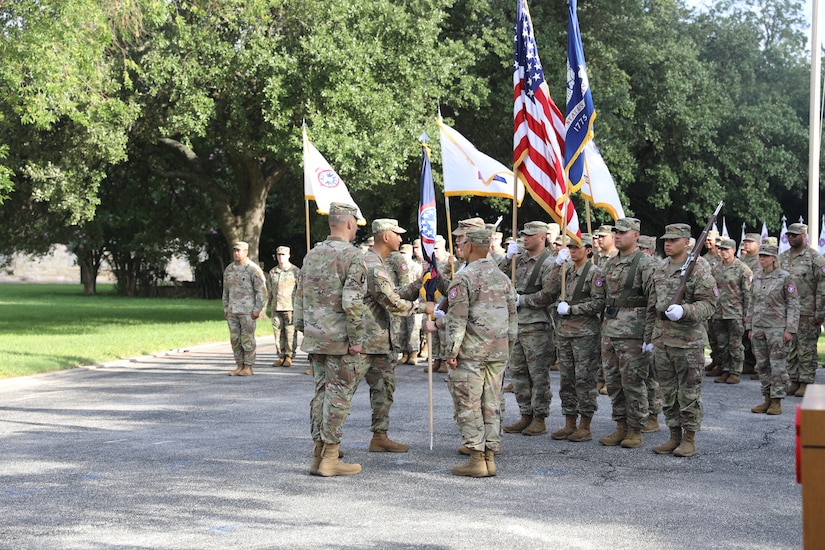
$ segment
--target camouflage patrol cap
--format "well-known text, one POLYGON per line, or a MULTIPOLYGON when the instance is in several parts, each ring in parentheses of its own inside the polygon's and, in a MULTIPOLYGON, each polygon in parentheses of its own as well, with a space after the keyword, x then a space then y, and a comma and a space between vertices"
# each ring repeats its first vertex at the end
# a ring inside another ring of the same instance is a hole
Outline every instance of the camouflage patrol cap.
POLYGON ((565 235, 560 235, 554 240, 554 244, 564 246, 571 244, 571 240, 569 236, 565 235))
POLYGON ((582 246, 587 247, 592 247, 593 245, 593 237, 591 234, 587 233, 583 233, 581 237, 582 245, 582 246))
POLYGON ((475 217, 470 219, 460 220, 458 223, 458 228, 452 232, 452 235, 457 236, 461 236, 466 234, 469 229, 474 228, 485 228, 485 224, 482 218, 475 217))
POLYGON ((491 232, 483 227, 478 228, 473 226, 472 228, 468 229, 465 235, 465 242, 473 244, 485 245, 489 245, 490 243, 491 232))
POLYGON ((807 234, 808 228, 807 224, 801 223, 794 223, 787 227, 787 234, 793 234, 798 235, 807 234))
POLYGON ((763 243, 760 246, 758 254, 766 256, 774 256, 774 257, 778 255, 778 247, 775 245, 763 243))
POLYGON ((439 235, 438 234, 435 238, 434 245, 436 248, 444 248, 446 244, 446 242, 443 236, 439 235))
POLYGON ((280 246, 276 248, 276 255, 280 255, 283 254, 287 255, 290 254, 290 248, 286 246, 280 246))
POLYGON ((666 225, 665 232, 666 233, 659 238, 666 239, 684 238, 689 239, 691 236, 691 227, 687 224, 681 223, 672 224, 666 225))
POLYGON ((546 224, 548 233, 559 233, 561 230, 560 224, 553 222, 546 224))
POLYGON ((728 238, 722 238, 718 244, 718 248, 725 249, 733 249, 737 248, 736 242, 732 239, 728 238))
POLYGON ((768 244, 776 246, 778 245, 778 241, 777 237, 774 237, 770 236, 763 239, 761 240, 761 244, 768 244))
POLYGON ((519 231, 519 235, 526 235, 547 234, 548 230, 547 224, 545 222, 537 221, 531 221, 526 223, 525 222, 523 229, 519 231))
POLYGON ((485 223, 484 226, 487 230, 491 232, 491 233, 494 232, 496 224, 489 223, 485 223))
POLYGON ((616 220, 614 227, 612 228, 612 232, 640 231, 640 220, 635 218, 627 217, 616 220))
POLYGON ((338 202, 331 202, 329 208, 329 215, 346 215, 357 216, 358 209, 354 205, 338 202))
POLYGON ((613 226, 607 224, 603 224, 594 232, 594 236, 602 237, 603 236, 611 235, 613 231, 613 226))
POLYGON ((405 253, 411 253, 413 248, 414 247, 410 244, 402 244, 400 247, 400 252, 405 253))
POLYGON ((414 240, 412 244, 413 247, 420 247, 421 245, 421 240, 422 239, 418 238, 414 240))
POLYGON ((380 233, 384 232, 389 231, 399 234, 407 233, 406 231, 398 225, 398 221, 394 219, 375 219, 372 224, 372 231, 374 235, 380 233))
POLYGON ((233 246, 233 249, 242 250, 247 250, 248 252, 249 247, 248 243, 243 241, 238 241, 240 242, 236 242, 233 246))
POLYGON ((500 241, 503 237, 503 233, 501 232, 493 232, 491 237, 498 238, 500 241))
POLYGON ((637 242, 638 247, 645 249, 654 250, 656 247, 656 241, 655 237, 642 235, 638 237, 637 242))
POLYGON ((373 246, 374 244, 374 238, 373 236, 369 236, 366 242, 367 247, 368 246, 373 246))
POLYGON ((743 239, 743 241, 750 241, 758 243, 762 240, 760 234, 754 233, 746 233, 743 239))
POLYGON ((710 230, 707 235, 706 240, 709 240, 715 242, 720 238, 720 235, 718 231, 714 230, 710 230))

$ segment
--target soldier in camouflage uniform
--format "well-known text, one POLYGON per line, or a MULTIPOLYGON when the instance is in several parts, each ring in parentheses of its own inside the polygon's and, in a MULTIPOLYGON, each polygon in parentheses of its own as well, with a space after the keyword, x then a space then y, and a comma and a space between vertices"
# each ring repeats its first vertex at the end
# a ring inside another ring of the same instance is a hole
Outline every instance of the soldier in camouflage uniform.
POLYGON ((516 295, 511 282, 487 256, 490 242, 490 232, 483 228, 470 228, 463 237, 461 246, 468 265, 454 279, 448 290, 449 305, 448 314, 435 322, 427 321, 428 330, 433 331, 439 324, 447 329, 447 364, 450 368, 447 383, 454 402, 456 422, 466 448, 470 449, 470 459, 465 465, 454 467, 452 473, 459 476, 486 477, 497 475, 494 454, 500 450, 500 416, 499 406, 504 368, 517 335, 516 295))
MULTIPOLYGON (((648 397, 648 407, 649 413, 647 425, 642 429, 642 433, 650 433, 659 431, 660 427, 658 420, 658 416, 663 413, 662 404, 661 391, 656 377, 653 354, 649 352, 648 357, 649 367, 647 383, 648 397)), ((641 235, 637 240, 637 246, 639 250, 655 259, 657 261, 661 261, 660 257, 656 255, 656 237, 641 235)))
POLYGON ((655 366, 663 398, 665 415, 670 432, 670 440, 652 450, 659 454, 672 454, 679 457, 693 456, 696 452, 695 433, 700 430, 703 414, 701 398, 701 384, 703 376, 704 354, 707 338, 704 325, 714 312, 719 294, 714 278, 709 270, 697 263, 688 279, 684 298, 680 304, 670 304, 681 282, 681 269, 687 257, 690 226, 686 224, 672 224, 667 226, 663 236, 666 259, 656 265, 651 276, 648 309, 655 318, 652 334, 655 366))
MULTIPOLYGON (((399 346, 403 354, 398 364, 408 364, 413 365, 417 363, 420 346, 420 335, 422 319, 422 314, 415 314, 408 317, 398 318, 399 346)), ((412 244, 403 244, 400 249, 404 262, 401 268, 402 275, 399 286, 405 286, 422 278, 422 265, 412 257, 412 244)))
POLYGON ((388 437, 389 415, 396 383, 395 378, 396 354, 391 337, 393 316, 405 317, 417 313, 431 313, 433 304, 416 301, 422 284, 420 278, 400 288, 395 287, 385 264, 385 258, 400 247, 402 234, 406 232, 394 219, 376 219, 372 225, 375 245, 365 254, 367 290, 364 300, 365 308, 364 313, 365 334, 363 346, 364 360, 366 371, 365 378, 370 388, 370 400, 372 411, 371 429, 373 436, 369 446, 370 452, 407 452, 408 445, 395 442, 388 437))
POLYGON ((366 271, 363 253, 352 244, 357 230, 357 208, 347 204, 332 202, 329 211, 330 236, 311 250, 305 257, 296 292, 294 317, 296 328, 304 333, 302 348, 308 353, 315 383, 315 394, 310 404, 311 433, 314 444, 310 474, 323 476, 352 475, 361 472, 361 465, 339 462, 339 447, 343 431, 343 424, 349 414, 352 400, 363 372, 361 354, 365 337, 364 302, 366 271))
MULTIPOLYGON (((747 233, 743 239, 742 244, 742 252, 739 259, 750 268, 754 276, 760 268, 758 254, 760 246, 761 236, 757 233, 747 233)), ((758 373, 755 372, 756 359, 752 351, 751 341, 748 337, 746 330, 743 339, 743 367, 742 374, 747 374, 751 375, 751 379, 758 379, 758 373)))
POLYGON ((561 269, 565 269, 565 298, 557 305, 558 321, 555 332, 560 376, 560 395, 562 412, 566 421, 565 426, 551 434, 552 439, 566 439, 573 442, 587 441, 592 439, 590 427, 591 420, 597 409, 596 377, 600 366, 600 324, 605 302, 605 288, 600 269, 588 259, 588 253, 592 248, 592 236, 585 234, 582 238, 582 246, 571 243, 567 245, 571 262, 565 262, 566 253, 560 251, 556 260, 551 279, 554 293, 561 293, 561 269), (580 424, 575 425, 580 416, 580 424))
POLYGON ((233 246, 233 262, 225 270, 223 276, 223 295, 222 299, 225 318, 229 324, 230 340, 237 368, 228 375, 232 376, 249 376, 253 374, 252 367, 256 357, 256 341, 255 336, 256 322, 265 305, 266 297, 266 281, 264 273, 257 264, 248 259, 248 243, 240 241, 233 246))
POLYGON ((276 351, 279 358, 272 366, 291 367, 295 351, 296 332, 293 322, 293 304, 297 281, 301 270, 290 262, 290 249, 284 245, 276 248, 276 258, 278 263, 269 273, 269 297, 268 302, 276 346, 276 351))
POLYGON ((651 267, 656 261, 637 249, 637 242, 641 222, 635 218, 623 218, 616 221, 614 239, 619 253, 605 261, 600 267, 605 281, 606 304, 601 333, 602 368, 604 373, 606 388, 612 404, 612 418, 618 425, 613 433, 598 440, 602 445, 638 448, 643 444, 642 431, 647 428, 649 411, 648 386, 650 368, 649 357, 641 352, 645 334, 647 297, 646 290, 651 267))
POLYGON ((789 384, 789 377, 786 366, 786 361, 793 337, 797 330, 800 317, 800 298, 798 289, 793 276, 779 266, 777 259, 777 246, 764 244, 760 248, 758 257, 761 267, 754 278, 752 299, 747 313, 746 322, 756 358, 764 403, 751 408, 753 413, 776 415, 781 414, 781 400, 786 397, 789 384))
POLYGON ((793 276, 797 286, 800 305, 800 315, 797 332, 794 336, 787 362, 787 368, 791 384, 788 393, 798 397, 804 396, 806 386, 813 383, 818 362, 817 343, 823 321, 825 321, 825 258, 807 246, 807 225, 800 223, 793 223, 788 228, 786 233, 790 249, 779 254, 779 265, 793 276))
POLYGON ((739 384, 742 372, 744 356, 744 348, 741 343, 744 332, 744 319, 749 307, 753 274, 749 267, 735 257, 736 243, 732 239, 723 238, 718 246, 720 261, 712 271, 719 293, 719 305, 709 323, 709 330, 715 335, 717 366, 706 374, 711 375, 716 374, 715 383, 739 384))
MULTIPOLYGON (((552 395, 550 385, 550 369, 555 349, 549 337, 550 322, 546 309, 554 300, 551 290, 550 279, 553 262, 550 254, 546 249, 546 239, 547 225, 540 221, 532 221, 525 224, 520 234, 524 239, 525 252, 517 256, 516 262, 515 287, 517 291, 518 323, 518 337, 510 361, 510 369, 515 395, 522 418, 515 423, 504 427, 504 431, 532 436, 546 433, 545 419, 549 414, 552 395)), ((509 276, 511 272, 511 261, 506 258, 498 267, 509 276)), ((506 254, 511 257, 518 248, 517 243, 511 243, 506 254)))

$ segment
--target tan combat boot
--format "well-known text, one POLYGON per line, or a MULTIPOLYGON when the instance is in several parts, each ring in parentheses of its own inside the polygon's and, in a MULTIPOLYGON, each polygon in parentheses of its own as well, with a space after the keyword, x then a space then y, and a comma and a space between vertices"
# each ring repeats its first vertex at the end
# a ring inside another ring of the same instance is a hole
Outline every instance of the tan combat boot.
POLYGON ((282 366, 287 368, 292 367, 293 363, 292 358, 288 356, 284 358, 282 365, 282 366))
POLYGON ((502 392, 505 393, 514 393, 514 388, 512 383, 506 385, 502 388, 502 392))
POLYGON ((771 399, 769 395, 764 396, 765 401, 763 403, 752 408, 751 411, 753 413, 765 414, 771 405, 771 399))
POLYGON ((670 454, 681 444, 682 438, 682 431, 681 427, 670 427, 670 439, 663 444, 653 448, 653 452, 660 454, 670 454))
POLYGON ((322 441, 315 441, 312 452, 312 460, 310 468, 310 475, 318 475, 318 468, 320 464, 324 445, 322 441))
POLYGON ((274 363, 273 366, 283 366, 285 359, 285 357, 280 357, 279 360, 274 363))
POLYGON ((641 430, 637 428, 629 427, 626 434, 625 438, 620 442, 621 447, 626 448, 637 448, 643 446, 643 440, 641 430))
POLYGON ((328 444, 324 445, 321 461, 318 468, 318 475, 326 477, 349 475, 354 475, 361 472, 361 466, 358 464, 349 464, 339 460, 339 444, 328 444))
POLYGON ((486 464, 485 455, 484 451, 473 450, 471 452, 469 461, 465 464, 461 466, 456 466, 451 469, 452 474, 457 476, 476 477, 488 477, 489 473, 486 464))
POLYGON ((420 351, 419 352, 419 356, 423 357, 427 357, 429 349, 428 348, 426 341, 422 344, 420 351))
POLYGON ((722 375, 723 373, 720 367, 719 366, 715 366, 711 369, 706 371, 705 375, 709 377, 718 377, 722 375))
POLYGON ((651 413, 647 422, 645 426, 641 430, 642 433, 651 433, 656 432, 660 430, 660 425, 658 421, 658 415, 653 414, 651 413))
POLYGON ((579 423, 578 429, 567 437, 568 441, 575 442, 579 442, 590 441, 592 438, 592 433, 590 427, 591 421, 591 417, 586 417, 582 416, 579 423))
POLYGON ((488 474, 489 477, 496 476, 496 467, 494 459, 496 453, 490 448, 484 450, 484 458, 488 474))
POLYGON ((513 424, 508 426, 504 426, 503 429, 506 433, 519 433, 526 428, 531 424, 533 418, 532 416, 522 415, 519 421, 513 424))
MULTIPOLYGON (((435 359, 432 359, 431 364, 432 362, 432 372, 438 372, 439 364, 439 360, 435 359)), ((430 367, 427 365, 421 370, 424 372, 428 372, 430 367)))
POLYGON ((304 371, 305 376, 306 375, 313 375, 313 372, 311 368, 304 371))
MULTIPOLYGON (((458 448, 458 453, 466 456, 470 456, 472 449, 471 449, 465 445, 462 445, 462 446, 458 448)), ((502 449, 501 448, 498 450, 493 453, 497 455, 501 453, 502 449)))
POLYGON ((804 397, 807 385, 809 385, 806 383, 800 383, 798 388, 793 394, 794 396, 799 397, 804 397))
POLYGON ((412 365, 416 365, 418 361, 418 354, 414 352, 410 352, 407 357, 407 358, 404 362, 405 364, 412 365))
POLYGON ((567 439, 569 435, 570 435, 576 431, 576 427, 577 415, 568 415, 564 418, 566 419, 565 426, 551 434, 552 439, 557 440, 567 439))
POLYGON ((771 399, 770 404, 766 411, 766 414, 771 415, 781 415, 782 413, 781 403, 781 399, 777 399, 773 398, 775 399, 771 399))
POLYGON ((741 376, 740 375, 732 372, 725 382, 727 384, 731 385, 735 384, 739 384, 741 380, 741 376))
POLYGON ((795 395, 796 391, 800 388, 800 383, 797 381, 793 381, 787 391, 787 395, 795 395))
POLYGON ((243 369, 243 364, 241 363, 242 364, 237 364, 236 369, 229 373, 228 375, 231 376, 238 376, 243 369))
POLYGON ((729 377, 730 377, 730 372, 726 371, 719 376, 715 378, 714 378, 713 382, 716 383, 726 383, 729 377))
POLYGON ((399 360, 398 359, 398 364, 406 364, 409 356, 409 354, 408 352, 404 352, 401 356, 399 360))
POLYGON ((406 452, 410 449, 408 445, 395 442, 388 437, 386 433, 374 432, 369 447, 369 452, 392 452, 399 453, 406 452))
POLYGON ((679 457, 689 457, 695 455, 696 451, 695 440, 695 432, 686 429, 681 442, 677 448, 673 450, 673 455, 679 457))
POLYGON ((530 424, 520 432, 524 435, 533 436, 545 434, 547 430, 544 417, 534 416, 530 424))
POLYGON ((621 419, 617 421, 616 430, 608 436, 599 439, 599 441, 602 445, 609 446, 617 446, 623 441, 627 434, 627 426, 626 419, 621 419))
POLYGON ((243 367, 240 372, 238 372, 237 376, 252 376, 253 374, 252 366, 244 364, 243 367))
POLYGON ((433 371, 435 372, 442 373, 446 373, 449 371, 448 366, 446 360, 438 360, 438 369, 433 371))

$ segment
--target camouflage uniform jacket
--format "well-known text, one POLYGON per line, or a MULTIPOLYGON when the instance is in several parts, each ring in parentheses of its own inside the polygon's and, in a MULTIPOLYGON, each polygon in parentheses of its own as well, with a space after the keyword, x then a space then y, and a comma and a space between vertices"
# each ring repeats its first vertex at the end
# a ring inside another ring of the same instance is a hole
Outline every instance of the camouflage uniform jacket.
POLYGON ((750 268, 738 259, 734 258, 730 265, 720 261, 713 271, 713 276, 716 282, 719 293, 718 306, 713 316, 714 319, 736 319, 743 320, 747 313, 751 297, 751 292, 753 273, 750 268))
MULTIPOLYGON (((542 265, 534 284, 539 290, 526 288, 541 253, 531 256, 526 253, 519 254, 516 258, 515 288, 519 296, 518 323, 520 330, 529 329, 528 325, 550 323, 546 309, 555 299, 551 292, 551 285, 550 281, 552 269, 555 264, 552 258, 552 254, 548 251, 549 255, 542 265), (530 293, 525 292, 532 289, 530 293)), ((511 271, 511 262, 506 260, 499 264, 499 269, 509 277, 511 271)))
POLYGON ((248 259, 243 265, 233 261, 224 271, 223 280, 223 293, 222 300, 224 313, 243 314, 260 313, 264 308, 266 300, 266 279, 264 273, 257 264, 248 259))
POLYGON ((688 281, 684 299, 681 304, 684 310, 684 316, 678 321, 671 321, 663 317, 681 281, 681 268, 683 263, 676 264, 665 258, 652 271, 648 301, 648 309, 656 319, 651 342, 656 346, 667 346, 681 348, 702 348, 709 343, 704 324, 714 313, 719 292, 711 272, 697 262, 688 281))
POLYGON ((752 270, 754 276, 756 275, 757 271, 761 269, 759 262, 759 258, 758 254, 751 256, 743 253, 739 259, 752 270))
POLYGON ((606 307, 601 329, 603 336, 615 338, 643 339, 648 343, 653 323, 652 315, 647 310, 647 289, 651 271, 657 260, 637 249, 627 255, 619 254, 612 257, 599 266, 605 283, 605 293, 606 307), (639 259, 629 292, 627 282, 633 262, 638 255, 639 259))
POLYGON ((708 268, 711 273, 716 269, 721 262, 721 260, 718 255, 713 253, 709 251, 705 251, 707 252, 700 257, 708 263, 704 267, 708 268))
MULTIPOLYGON (((566 273, 565 278, 565 300, 571 307, 570 314, 565 316, 557 316, 555 334, 562 337, 592 336, 600 334, 601 317, 605 303, 605 284, 600 269, 588 260, 581 268, 577 269, 572 262, 565 262, 566 273), (580 283, 581 275, 588 264, 590 265, 578 296, 575 292, 580 283)), ((553 268, 551 287, 556 296, 560 296, 561 280, 561 268, 557 265, 553 268)))
POLYGON ((489 361, 508 361, 510 345, 517 339, 518 324, 515 303, 516 294, 511 282, 489 258, 483 258, 472 262, 456 276, 448 291, 449 309, 446 316, 438 320, 437 325, 446 328, 447 338, 447 357, 489 361))
POLYGON ((825 259, 815 251, 806 246, 801 252, 797 253, 790 249, 778 255, 780 267, 790 273, 793 277, 796 285, 800 303, 800 315, 821 318, 825 317, 825 263, 825 259))
POLYGON ((285 270, 278 265, 269 271, 269 298, 268 303, 272 311, 292 311, 297 282, 300 275, 300 269, 293 264, 289 263, 285 270))
POLYGON ((753 299, 750 304, 745 324, 747 331, 755 328, 772 329, 783 329, 783 332, 796 333, 800 314, 800 302, 799 293, 793 276, 783 269, 777 268, 768 273, 761 270, 754 278, 753 285, 753 299))
POLYGON ((366 273, 363 253, 350 243, 336 237, 331 236, 316 246, 306 255, 300 275, 295 299, 294 322, 296 329, 304 332, 302 349, 309 353, 336 355, 346 355, 350 345, 363 345, 365 330, 364 315, 364 300, 366 273))
POLYGON ((405 257, 399 251, 392 251, 384 261, 384 264, 389 272, 390 273, 391 281, 394 287, 405 286, 412 282, 409 278, 408 269, 408 265, 405 257))
POLYGON ((373 250, 369 250, 365 255, 366 273, 366 293, 364 297, 364 327, 365 337, 363 343, 363 352, 367 354, 388 354, 391 350, 392 315, 407 316, 424 311, 425 304, 422 303, 419 312, 419 303, 415 301, 421 286, 421 280, 414 281, 403 288, 396 288, 391 281, 391 277, 381 256, 373 250))

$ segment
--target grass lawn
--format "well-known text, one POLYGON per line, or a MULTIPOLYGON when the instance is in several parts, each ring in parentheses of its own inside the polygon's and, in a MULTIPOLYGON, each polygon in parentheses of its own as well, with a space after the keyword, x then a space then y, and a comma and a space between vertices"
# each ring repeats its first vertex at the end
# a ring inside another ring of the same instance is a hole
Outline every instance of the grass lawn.
MULTIPOLYGON (((85 297, 79 285, 0 284, 0 378, 26 375, 98 363, 202 343, 229 340, 220 300, 148 298, 128 298, 115 295, 112 285, 98 285, 98 295, 85 297)), ((257 334, 263 336, 271 334, 271 326, 268 319, 258 323, 257 334)))

